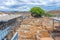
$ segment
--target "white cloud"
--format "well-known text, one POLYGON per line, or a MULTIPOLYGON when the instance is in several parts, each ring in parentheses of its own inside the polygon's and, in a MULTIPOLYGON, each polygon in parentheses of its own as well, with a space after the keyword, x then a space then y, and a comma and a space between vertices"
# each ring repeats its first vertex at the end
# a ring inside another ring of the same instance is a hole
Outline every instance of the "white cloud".
POLYGON ((0 6, 0 9, 8 9, 8 7, 2 6, 0 6))
POLYGON ((43 5, 48 6, 51 5, 49 6, 53 5, 51 3, 55 2, 53 3, 60 2, 59 0, 6 0, 4 3, 4 5, 9 6, 22 4, 27 4, 38 5, 43 5), (22 2, 22 3, 21 4, 21 2, 22 2))
POLYGON ((23 11, 23 10, 29 10, 31 7, 38 5, 39 6, 43 5, 43 6, 59 6, 60 5, 60 0, 0 0, 0 10, 3 9, 7 10, 8 8, 9 10, 20 10, 21 11, 22 10, 23 11), (12 8, 12 6, 16 6, 17 8, 12 8), (17 7, 16 5, 19 5, 19 7, 17 7), (24 5, 22 6, 22 5, 24 5), (20 10, 20 9, 22 9, 20 10), (1 2, 2 2, 2 3, 1 2), (2 6, 3 5, 3 6, 2 6), (32 5, 32 6, 31 6, 32 5), (11 8, 10 7, 11 7, 11 8))
POLYGON ((54 2, 60 2, 60 0, 54 0, 54 2))
POLYGON ((6 0, 8 1, 4 2, 4 5, 9 6, 17 4, 16 3, 16 1, 12 0, 6 0))

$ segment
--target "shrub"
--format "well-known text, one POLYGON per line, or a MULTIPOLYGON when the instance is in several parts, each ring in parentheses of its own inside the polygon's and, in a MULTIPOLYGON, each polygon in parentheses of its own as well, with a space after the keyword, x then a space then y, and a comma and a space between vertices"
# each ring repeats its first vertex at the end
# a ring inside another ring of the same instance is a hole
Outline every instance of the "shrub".
POLYGON ((41 17, 46 14, 45 13, 45 12, 42 8, 38 7, 33 7, 33 9, 32 7, 30 11, 32 16, 37 17, 41 17))
POLYGON ((48 13, 44 15, 47 17, 53 17, 54 15, 48 13))

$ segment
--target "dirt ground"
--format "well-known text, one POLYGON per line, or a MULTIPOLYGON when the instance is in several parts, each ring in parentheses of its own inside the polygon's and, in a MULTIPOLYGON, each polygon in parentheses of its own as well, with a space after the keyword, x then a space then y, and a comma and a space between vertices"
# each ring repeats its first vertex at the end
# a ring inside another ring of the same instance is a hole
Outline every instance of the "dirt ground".
MULTIPOLYGON (((53 39, 50 34, 50 32, 52 29, 52 20, 51 19, 47 17, 39 18, 30 17, 28 18, 23 19, 23 21, 21 23, 20 28, 18 28, 18 34, 19 36, 18 40, 53 40, 53 39)), ((54 25, 55 26, 55 30, 58 25, 57 21, 54 25)))
MULTIPOLYGON (((35 18, 31 16, 32 15, 27 13, 27 14, 22 13, 24 14, 21 13, 21 15, 25 17, 24 20, 23 18, 21 23, 17 22, 19 23, 17 28, 16 29, 18 32, 18 40, 53 40, 53 38, 51 36, 50 32, 51 32, 53 28, 52 25, 52 19, 48 17, 39 18, 35 18)), ((54 25, 56 27, 54 29, 57 30, 58 24, 56 21, 54 25)), ((56 37, 56 40, 60 39, 60 37, 56 37)), ((20 21, 21 21, 21 19, 17 19, 20 21)), ((20 14, 19 13, 19 15, 20 15, 20 14)), ((9 36, 10 36, 10 35, 9 34, 9 36)))

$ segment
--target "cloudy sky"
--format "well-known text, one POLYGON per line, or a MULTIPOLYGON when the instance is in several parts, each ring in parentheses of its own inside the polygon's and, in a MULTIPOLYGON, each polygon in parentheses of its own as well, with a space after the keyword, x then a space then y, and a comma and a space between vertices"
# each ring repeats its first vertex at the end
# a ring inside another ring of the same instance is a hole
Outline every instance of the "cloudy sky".
POLYGON ((0 0, 0 11, 29 11, 30 9, 31 8, 35 6, 38 6, 44 9, 45 10, 60 10, 60 0, 0 0))

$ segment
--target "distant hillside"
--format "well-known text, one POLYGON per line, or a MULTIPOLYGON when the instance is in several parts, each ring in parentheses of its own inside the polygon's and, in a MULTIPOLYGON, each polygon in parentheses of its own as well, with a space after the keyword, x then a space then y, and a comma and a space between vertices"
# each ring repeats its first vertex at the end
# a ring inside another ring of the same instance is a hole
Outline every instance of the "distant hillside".
POLYGON ((31 12, 19 12, 15 11, 13 12, 0 12, 1 13, 12 14, 22 14, 20 13, 25 14, 26 13, 27 14, 31 12))
POLYGON ((24 16, 31 16, 31 13, 29 12, 0 12, 0 14, 18 14, 24 16))
POLYGON ((56 14, 60 14, 60 10, 50 10, 52 11, 48 11, 47 13, 56 14))
POLYGON ((49 13, 55 16, 60 17, 60 10, 51 10, 46 13, 49 13))

